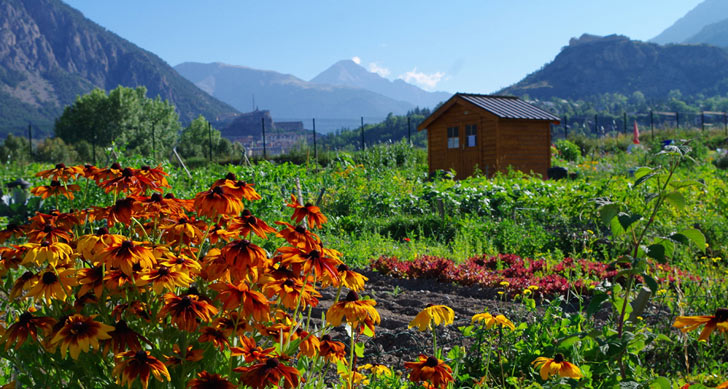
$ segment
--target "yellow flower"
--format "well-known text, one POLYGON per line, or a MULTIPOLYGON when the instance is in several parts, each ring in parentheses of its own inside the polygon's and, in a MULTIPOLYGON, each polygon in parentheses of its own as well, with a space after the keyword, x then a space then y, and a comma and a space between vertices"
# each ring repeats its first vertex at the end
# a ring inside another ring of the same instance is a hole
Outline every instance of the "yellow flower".
POLYGON ((531 289, 524 289, 523 292, 522 292, 524 296, 527 296, 531 294, 532 293, 531 289))
POLYGON ((527 288, 533 291, 535 291, 539 289, 539 287, 535 285, 532 285, 527 288))
POLYGON ((498 284, 503 287, 507 287, 511 284, 507 281, 502 281, 498 284))
POLYGON ((540 368, 540 375, 543 380, 546 380, 553 375, 557 375, 561 377, 567 377, 577 379, 583 378, 583 376, 579 368, 575 365, 569 362, 565 361, 562 354, 556 354, 554 358, 539 357, 531 363, 537 368, 540 368))
POLYGON ((699 339, 701 341, 707 341, 710 335, 716 328, 721 332, 728 332, 728 308, 718 308, 714 316, 678 316, 672 326, 679 329, 684 333, 691 331, 705 324, 705 326, 701 332, 699 339))
POLYGON ((364 364, 359 367, 360 370, 370 370, 373 375, 378 376, 383 376, 381 375, 387 376, 391 375, 391 371, 387 366, 379 364, 364 364))
POLYGON ((408 328, 417 327, 420 331, 431 330, 433 325, 437 326, 441 324, 445 326, 453 323, 454 319, 454 312, 451 308, 444 305, 428 305, 409 323, 408 328))
POLYGON ((479 322, 484 324, 488 330, 497 325, 501 325, 501 327, 507 327, 511 329, 511 330, 515 330, 515 325, 508 319, 503 315, 492 316, 490 313, 486 312, 485 313, 477 314, 472 317, 471 323, 479 322))

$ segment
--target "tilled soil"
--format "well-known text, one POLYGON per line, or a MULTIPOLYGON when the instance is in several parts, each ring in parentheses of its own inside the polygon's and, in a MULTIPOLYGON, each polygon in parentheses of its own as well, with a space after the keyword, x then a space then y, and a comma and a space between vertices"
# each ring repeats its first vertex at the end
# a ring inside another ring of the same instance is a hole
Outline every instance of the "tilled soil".
MULTIPOLYGON (((485 289, 478 287, 466 287, 424 279, 398 279, 370 271, 362 271, 368 279, 365 289, 361 294, 371 296, 377 303, 376 308, 381 317, 381 324, 377 327, 375 337, 365 340, 365 356, 361 363, 380 363, 400 370, 403 366, 403 362, 416 360, 419 354, 432 355, 432 332, 421 332, 415 328, 408 329, 408 323, 428 304, 447 305, 455 311, 455 320, 453 325, 437 328, 438 348, 443 347, 444 354, 454 345, 469 345, 457 327, 469 325, 472 315, 486 311, 494 315, 503 314, 515 323, 533 319, 521 304, 503 300, 495 289, 485 289)), ((325 291, 317 309, 313 310, 313 317, 320 317, 323 310, 331 306, 336 293, 329 289, 325 291)), ((333 338, 348 345, 349 339, 342 327, 334 329, 333 338)))

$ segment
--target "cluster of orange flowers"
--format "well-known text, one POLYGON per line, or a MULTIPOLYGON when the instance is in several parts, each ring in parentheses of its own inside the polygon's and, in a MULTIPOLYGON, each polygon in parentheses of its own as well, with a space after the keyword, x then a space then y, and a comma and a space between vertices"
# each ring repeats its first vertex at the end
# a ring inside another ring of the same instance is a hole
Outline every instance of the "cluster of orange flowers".
POLYGON ((330 329, 345 322, 361 333, 372 333, 380 320, 374 300, 358 298, 367 278, 344 265, 337 250, 325 246, 314 230, 328 220, 314 204, 300 204, 293 194, 287 206, 293 210, 292 223, 278 221, 276 229, 252 214, 243 204, 261 199, 253 184, 238 180, 232 172, 192 199, 178 199, 170 192, 166 174, 160 167, 124 168, 116 164, 104 169, 88 165, 68 167, 61 164, 36 175, 52 182, 32 189, 32 193, 44 198, 64 196, 70 210, 35 214, 24 226, 9 225, 0 235, 0 274, 12 280, 2 341, 6 350, 20 350, 24 346, 41 348, 54 358, 78 358, 84 353, 97 353, 100 360, 110 353, 114 356, 113 374, 118 384, 130 386, 138 380, 145 389, 151 376, 160 381, 169 381, 182 372, 199 372, 186 383, 190 388, 247 386, 259 388, 271 385, 298 386, 305 378, 295 366, 296 360, 306 357, 314 364, 349 365, 349 376, 354 376, 353 358, 347 362, 344 343, 331 339, 330 329), (73 202, 92 182, 114 199, 111 206, 73 209, 73 202), (311 308, 319 303, 321 288, 337 288, 337 301, 328 309, 324 328, 309 327, 311 308), (213 367, 204 355, 216 349, 229 356, 230 376, 209 373, 213 367), (272 235, 283 239, 287 243, 270 254, 260 245, 272 235))

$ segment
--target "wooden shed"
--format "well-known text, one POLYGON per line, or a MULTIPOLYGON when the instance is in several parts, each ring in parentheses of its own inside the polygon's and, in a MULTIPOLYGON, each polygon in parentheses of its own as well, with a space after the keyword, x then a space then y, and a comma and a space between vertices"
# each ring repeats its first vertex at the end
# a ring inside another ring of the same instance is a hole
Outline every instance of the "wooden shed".
POLYGON ((447 101, 420 124, 418 130, 427 130, 428 142, 428 160, 430 173, 440 170, 456 170, 458 180, 472 175, 476 168, 491 177, 497 171, 506 172, 509 166, 527 173, 532 172, 540 174, 543 178, 547 178, 547 171, 551 164, 551 124, 559 124, 559 118, 516 97, 457 93, 447 101))

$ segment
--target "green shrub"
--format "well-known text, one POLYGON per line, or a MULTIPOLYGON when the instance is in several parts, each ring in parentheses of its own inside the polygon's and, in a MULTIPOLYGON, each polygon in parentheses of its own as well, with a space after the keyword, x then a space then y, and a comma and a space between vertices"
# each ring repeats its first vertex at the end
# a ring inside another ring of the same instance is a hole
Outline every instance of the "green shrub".
POLYGON ((579 160, 582 155, 580 147, 573 143, 568 140, 562 139, 556 142, 555 146, 564 160, 574 162, 579 160))

